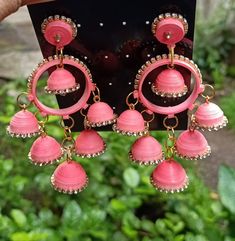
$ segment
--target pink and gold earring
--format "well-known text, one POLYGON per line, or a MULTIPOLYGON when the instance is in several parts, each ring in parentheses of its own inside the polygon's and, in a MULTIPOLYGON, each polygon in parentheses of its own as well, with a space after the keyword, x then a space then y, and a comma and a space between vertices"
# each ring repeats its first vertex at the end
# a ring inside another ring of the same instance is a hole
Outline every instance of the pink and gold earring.
POLYGON ((27 106, 28 108, 30 104, 30 102, 27 98, 27 103, 23 103, 22 97, 28 95, 27 93, 23 92, 17 98, 17 105, 22 109, 14 115, 11 120, 10 123, 7 128, 7 132, 10 136, 20 138, 32 137, 38 135, 40 132, 40 127, 38 123, 38 121, 34 114, 27 110, 27 106))
POLYGON ((105 151, 106 145, 102 138, 96 131, 91 129, 91 127, 98 127, 114 123, 116 120, 116 116, 111 108, 107 103, 101 102, 99 89, 93 81, 90 71, 84 63, 78 59, 64 54, 65 46, 69 44, 77 35, 77 31, 75 23, 69 18, 58 15, 45 19, 42 24, 42 31, 46 41, 56 48, 56 54, 42 60, 33 71, 29 77, 28 82, 28 92, 20 95, 17 99, 17 103, 22 110, 14 115, 6 131, 12 136, 21 137, 23 138, 40 135, 34 142, 29 152, 29 158, 33 164, 41 166, 55 163, 65 157, 65 161, 58 165, 51 178, 51 182, 54 188, 59 191, 65 193, 72 194, 80 192, 87 186, 88 178, 85 171, 81 165, 73 159, 73 155, 90 158, 100 155, 105 151), (80 80, 76 80, 76 70, 79 74, 79 76, 83 75, 84 82, 81 97, 71 106, 59 109, 50 107, 41 102, 39 98, 37 88, 38 82, 45 71, 51 72, 47 81, 47 85, 44 90, 50 94, 57 94, 62 95, 61 98, 68 93, 78 90, 80 86, 80 80), (51 136, 47 134, 45 126, 50 115, 57 116, 62 119, 60 124, 64 131, 65 136, 61 144, 51 136), (79 111, 81 112, 89 106, 88 112, 84 119, 84 126, 85 130, 81 132, 74 142, 71 131, 74 125, 74 121, 71 115, 79 111), (36 113, 46 119, 43 121, 38 121, 35 115, 26 109, 31 102, 37 109, 36 113), (92 94, 94 103, 90 105, 88 102, 92 94), (27 98, 27 103, 25 104, 22 99, 25 94, 27 98), (62 123, 66 119, 65 123, 70 122, 69 126, 62 123), (69 71, 73 67, 73 74, 69 71))
POLYGON ((165 143, 165 160, 164 160, 158 165, 157 166, 152 173, 150 180, 151 184, 157 189, 162 192, 163 191, 167 193, 169 192, 171 193, 178 192, 182 191, 188 187, 189 181, 188 177, 185 170, 184 169, 181 164, 174 159, 175 149, 176 138, 174 129, 178 126, 178 119, 176 116, 173 118, 171 118, 165 117, 163 123, 166 129, 167 129, 168 137, 165 143), (175 122, 174 126, 167 123, 173 120, 175 122))
POLYGON ((61 95, 73 92, 79 89, 80 85, 79 83, 76 83, 76 80, 72 73, 68 71, 65 67, 63 62, 64 56, 63 51, 65 46, 69 44, 77 35, 77 29, 75 23, 69 18, 62 16, 56 15, 56 16, 45 19, 42 24, 42 32, 45 38, 48 42, 56 47, 56 55, 59 59, 59 63, 54 71, 50 75, 47 81, 47 85, 45 88, 45 92, 51 94, 61 94, 61 95))
MULTIPOLYGON (((129 154, 131 158, 137 161, 141 164, 158 164, 151 176, 150 180, 153 186, 161 191, 170 192, 170 193, 182 191, 188 186, 189 180, 185 171, 181 164, 174 159, 175 155, 185 159, 194 160, 205 158, 210 155, 211 149, 202 133, 196 129, 207 129, 209 130, 221 128, 227 124, 227 119, 220 108, 209 101, 214 95, 213 90, 210 86, 202 84, 202 77, 199 69, 193 61, 183 56, 174 53, 176 44, 183 39, 188 30, 188 25, 186 20, 181 15, 172 13, 166 13, 159 16, 155 19, 152 25, 152 31, 157 40, 162 43, 167 45, 169 52, 168 54, 159 55, 151 59, 141 66, 136 76, 134 90, 132 94, 136 100, 136 103, 141 103, 144 108, 149 112, 164 115, 166 116, 163 122, 164 127, 168 130, 168 139, 164 149, 164 154, 160 155, 161 148, 154 141, 150 145, 150 141, 145 147, 143 140, 143 146, 141 138, 134 143, 129 154), (171 98, 171 102, 186 95, 187 98, 175 105, 161 106, 147 98, 143 89, 146 81, 151 74, 152 81, 150 89, 156 94, 157 98, 162 98, 162 100, 171 98), (188 109, 190 122, 188 130, 184 131, 176 139, 174 131, 178 124, 178 119, 176 115, 188 109), (156 151, 155 155, 159 154, 158 161, 150 161, 145 162, 145 156, 151 146, 156 151), (190 80, 190 84, 186 85, 186 80, 184 74, 185 70, 190 72, 194 81, 190 80), (199 106, 195 104, 200 94, 207 101, 199 106), (207 94, 209 86, 212 91, 211 95, 207 94), (175 125, 168 124, 175 120, 175 125), (190 113, 194 109, 194 114, 190 113)), ((117 120, 117 126, 119 123, 119 118, 123 115, 121 114, 117 120)), ((118 129, 114 125, 114 130, 118 129)))
POLYGON ((124 135, 131 136, 142 136, 148 133, 148 126, 143 117, 141 113, 135 109, 135 107, 138 103, 138 99, 133 103, 130 102, 130 98, 134 93, 135 92, 131 92, 127 97, 126 99, 126 103, 129 109, 128 109, 121 113, 119 117, 118 116, 117 121, 113 126, 113 130, 117 133, 124 135))
POLYGON ((44 165, 52 164, 56 162, 59 162, 63 156, 63 149, 56 139, 52 137, 47 134, 45 129, 45 125, 48 120, 48 116, 46 116, 44 121, 39 121, 40 129, 40 137, 37 138, 33 143, 31 147, 30 151, 28 155, 29 158, 33 164, 41 166, 44 165))
POLYGON ((96 157, 101 155, 105 152, 106 148, 106 144, 102 138, 98 133, 98 132, 92 129, 91 126, 87 125, 88 124, 87 119, 87 115, 84 114, 82 109, 80 112, 81 114, 84 118, 84 130, 80 132, 80 133, 76 139, 75 144, 75 151, 77 156, 84 158, 89 158, 96 157))
POLYGON ((218 130, 226 126, 228 122, 228 120, 219 106, 209 101, 214 98, 215 94, 215 90, 214 90, 213 86, 206 84, 204 87, 205 89, 201 96, 204 98, 205 102, 198 106, 198 107, 194 115, 194 120, 197 127, 202 130, 210 130, 208 131, 214 130, 218 130), (210 94, 206 93, 203 93, 206 92, 210 92, 210 94))
POLYGON ((89 109, 88 110, 87 115, 85 119, 86 123, 87 126, 94 127, 98 127, 110 125, 116 122, 117 115, 115 114, 114 113, 112 108, 105 102, 101 101, 100 92, 100 91, 96 85, 95 88, 92 92, 93 96, 93 99, 94 103, 90 105, 89 109))
POLYGON ((73 160, 72 156, 75 152, 75 142, 71 134, 71 130, 74 125, 74 121, 71 117, 68 119, 71 123, 70 127, 66 125, 64 127, 61 121, 61 126, 63 126, 64 130, 64 134, 65 136, 62 142, 62 146, 66 157, 64 162, 58 165, 51 177, 51 183, 55 189, 57 191, 69 194, 77 194, 77 193, 82 191, 87 187, 88 183, 88 178, 86 173, 81 164, 80 164, 74 160, 73 160))

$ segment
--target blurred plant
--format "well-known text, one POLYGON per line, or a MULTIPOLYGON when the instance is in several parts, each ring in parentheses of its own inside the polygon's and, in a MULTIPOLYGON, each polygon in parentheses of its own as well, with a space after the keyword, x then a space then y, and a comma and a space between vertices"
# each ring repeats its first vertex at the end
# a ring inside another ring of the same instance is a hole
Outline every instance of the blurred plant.
POLYGON ((205 79, 209 82, 214 82, 217 89, 223 87, 224 79, 231 70, 228 69, 228 62, 232 48, 235 46, 235 33, 233 28, 234 24, 233 24, 235 16, 234 14, 235 6, 235 0, 227 0, 225 1, 220 1, 217 7, 212 14, 208 15, 205 17, 200 9, 197 12, 196 31, 195 36, 195 40, 194 59, 198 64, 200 68, 205 79))
MULTIPOLYGON (((235 241, 235 236, 232 230, 234 216, 233 198, 235 195, 233 186, 234 170, 223 167, 220 172, 219 189, 222 203, 218 200, 218 195, 210 191, 196 175, 190 162, 184 161, 184 166, 188 166, 191 184, 188 190, 182 194, 166 195, 155 191, 149 183, 149 175, 153 168, 141 167, 131 164, 127 157, 127 153, 134 138, 120 137, 113 133, 102 133, 108 144, 108 151, 103 156, 91 160, 85 159, 78 159, 87 170, 90 181, 88 189, 78 195, 69 196, 55 192, 49 185, 50 176, 55 166, 34 168, 27 159, 27 154, 33 141, 13 139, 7 136, 4 130, 10 118, 16 111, 15 99, 18 93, 14 90, 21 90, 25 84, 21 81, 16 82, 3 85, 0 91, 0 122, 1 126, 0 139, 1 156, 0 157, 0 241, 75 241, 79 240, 86 241, 104 241, 112 239, 114 241, 210 241, 235 241)), ((63 136, 61 131, 55 124, 58 120, 54 119, 50 123, 48 130, 59 139, 63 136)), ((153 135, 163 142, 165 138, 165 133, 157 132, 153 135)))
POLYGON ((228 117, 229 121, 228 126, 234 130, 235 130, 235 99, 235 92, 232 93, 232 94, 225 96, 220 99, 220 103, 221 107, 223 110, 226 116, 228 117))

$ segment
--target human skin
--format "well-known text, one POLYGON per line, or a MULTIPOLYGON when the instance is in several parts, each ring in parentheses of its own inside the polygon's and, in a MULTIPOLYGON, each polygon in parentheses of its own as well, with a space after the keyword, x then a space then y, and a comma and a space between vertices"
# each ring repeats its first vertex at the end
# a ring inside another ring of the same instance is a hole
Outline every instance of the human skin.
POLYGON ((24 5, 28 5, 33 4, 47 2, 52 1, 54 0, 0 0, 0 21, 1 21, 6 17, 11 14, 17 11, 20 7, 24 5))

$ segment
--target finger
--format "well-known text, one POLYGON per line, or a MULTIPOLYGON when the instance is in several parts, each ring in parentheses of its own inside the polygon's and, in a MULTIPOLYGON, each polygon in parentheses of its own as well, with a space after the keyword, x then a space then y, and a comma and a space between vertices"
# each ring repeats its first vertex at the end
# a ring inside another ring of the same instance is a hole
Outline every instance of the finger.
POLYGON ((47 2, 54 1, 56 0, 22 0, 21 2, 21 6, 25 5, 29 5, 38 3, 42 3, 47 2))
POLYGON ((7 0, 0 0, 0 21, 1 21, 6 17, 12 13, 13 13, 18 10, 18 9, 21 5, 21 1, 19 0, 5 1, 7 0))
POLYGON ((11 14, 15 12, 19 9, 20 6, 31 4, 42 3, 52 1, 54 0, 9 0, 11 1, 5 0, 0 0, 0 21, 1 21, 6 17, 11 14))

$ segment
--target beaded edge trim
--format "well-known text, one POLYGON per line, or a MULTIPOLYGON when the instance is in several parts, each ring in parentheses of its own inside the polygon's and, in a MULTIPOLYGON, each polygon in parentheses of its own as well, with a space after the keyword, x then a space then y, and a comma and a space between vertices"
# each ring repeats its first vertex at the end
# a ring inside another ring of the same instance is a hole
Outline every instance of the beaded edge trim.
POLYGON ((70 88, 65 89, 61 90, 51 90, 47 87, 49 86, 44 87, 44 89, 45 93, 49 94, 53 94, 58 95, 56 94, 64 95, 68 93, 70 93, 75 91, 79 89, 80 89, 80 85, 78 82, 76 85, 70 88))
POLYGON ((72 29, 72 34, 73 40, 77 35, 77 28, 75 23, 73 22, 71 18, 68 18, 64 16, 54 15, 56 16, 49 16, 48 18, 44 19, 44 20, 41 25, 41 30, 43 34, 45 33, 47 26, 50 22, 57 21, 59 20, 64 22, 70 25, 72 29))
POLYGON ((211 154, 211 147, 209 146, 207 146, 207 148, 205 152, 203 154, 195 156, 195 157, 186 156, 179 153, 176 147, 175 149, 175 153, 179 158, 183 159, 192 160, 197 161, 195 160, 201 159, 199 160, 209 157, 211 154))
POLYGON ((126 131, 118 129, 116 124, 114 124, 112 128, 114 132, 115 132, 119 134, 121 134, 127 136, 143 136, 147 134, 148 132, 148 128, 145 128, 143 131, 135 132, 126 131))
POLYGON ((95 153, 90 154, 78 153, 75 149, 75 153, 78 157, 87 158, 93 158, 101 155, 104 154, 107 149, 107 146, 105 142, 104 141, 104 146, 103 150, 100 151, 95 153))
POLYGON ((129 151, 129 159, 133 162, 142 166, 145 165, 143 166, 151 165, 155 165, 159 164, 165 160, 163 151, 162 154, 162 158, 160 159, 155 160, 141 161, 136 159, 135 160, 131 151, 129 151))
POLYGON ((117 118, 117 114, 116 116, 115 114, 113 119, 100 122, 90 122, 88 119, 86 122, 87 126, 90 127, 100 127, 108 125, 115 123, 116 123, 117 118))
POLYGON ((219 129, 223 129, 222 128, 227 126, 228 122, 228 120, 226 116, 224 116, 223 119, 219 124, 211 126, 205 126, 199 125, 197 121, 196 122, 196 128, 201 130, 203 131, 207 130, 210 131, 214 131, 212 130, 218 131, 219 129))
POLYGON ((187 21, 182 15, 174 13, 164 13, 166 14, 161 14, 157 17, 154 20, 151 27, 152 32, 155 36, 156 32, 156 29, 159 22, 165 19, 173 18, 174 19, 178 20, 182 23, 184 28, 185 34, 186 35, 188 31, 188 23, 187 21))
POLYGON ((184 89, 180 92, 170 92, 172 93, 160 91, 155 86, 153 83, 151 88, 154 94, 155 93, 157 95, 162 96, 160 97, 174 98, 181 97, 187 94, 188 90, 188 88, 185 84, 184 87, 184 89))
POLYGON ((77 194, 87 188, 89 181, 88 177, 86 177, 86 181, 82 187, 78 189, 74 190, 73 189, 69 189, 67 190, 56 187, 54 177, 54 173, 51 177, 51 183, 54 189, 59 192, 61 193, 68 194, 77 194))
POLYGON ((64 152, 63 148, 61 148, 61 152, 60 156, 55 159, 46 161, 47 162, 41 162, 34 159, 32 159, 31 154, 31 152, 28 153, 28 157, 31 163, 37 166, 44 166, 49 165, 60 162, 63 158, 64 152))
POLYGON ((18 134, 10 131, 10 126, 7 126, 6 132, 8 132, 6 133, 12 137, 21 138, 26 139, 24 138, 29 138, 37 136, 40 134, 40 130, 36 132, 32 133, 24 134, 18 134))
POLYGON ((172 193, 176 193, 176 192, 178 193, 185 190, 186 188, 187 190, 189 183, 189 179, 187 175, 186 178, 184 182, 182 187, 177 189, 171 189, 161 188, 158 186, 157 185, 154 181, 151 175, 150 180, 150 182, 156 190, 161 191, 159 192, 172 193))

